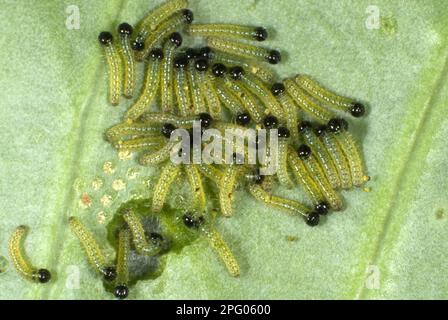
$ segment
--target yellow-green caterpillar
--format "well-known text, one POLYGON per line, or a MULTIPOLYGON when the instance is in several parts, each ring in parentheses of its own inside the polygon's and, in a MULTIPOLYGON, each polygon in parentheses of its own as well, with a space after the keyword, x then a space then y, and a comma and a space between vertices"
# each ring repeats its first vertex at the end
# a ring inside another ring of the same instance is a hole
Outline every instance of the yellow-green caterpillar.
POLYGON ((136 102, 130 107, 125 116, 127 119, 134 120, 138 119, 142 114, 150 108, 151 104, 155 98, 157 94, 159 87, 159 80, 161 69, 162 61, 164 57, 163 51, 160 49, 153 49, 150 53, 149 62, 146 73, 145 81, 140 95, 136 102))
POLYGON ((174 181, 179 174, 182 166, 174 164, 170 160, 164 166, 158 181, 154 189, 154 195, 152 205, 152 211, 156 213, 160 212, 165 204, 166 198, 169 192, 169 190, 174 181))
POLYGON ((121 58, 124 64, 124 96, 128 98, 132 97, 134 93, 136 81, 136 65, 135 60, 134 53, 131 46, 131 40, 130 38, 133 32, 133 28, 130 24, 126 23, 121 23, 118 28, 118 32, 120 37, 120 48, 121 58))
POLYGON ((284 80, 284 84, 288 93, 294 100, 300 109, 306 112, 311 116, 317 120, 325 123, 329 121, 334 115, 325 109, 314 101, 309 98, 295 82, 291 79, 284 80))
POLYGON ((325 88, 317 82, 305 75, 298 75, 295 79, 296 83, 312 97, 328 106, 345 112, 349 112, 352 116, 357 118, 362 117, 365 113, 365 109, 364 105, 351 99, 341 96, 325 88))
POLYGON ((254 40, 259 42, 264 41, 268 38, 268 33, 266 29, 262 27, 248 26, 229 24, 194 24, 187 27, 186 32, 190 35, 194 36, 207 37, 215 37, 232 38, 244 40, 254 40))
POLYGON ((139 217, 135 213, 132 209, 125 209, 122 213, 124 221, 125 221, 132 235, 132 241, 137 252, 142 255, 153 256, 160 252, 160 248, 152 245, 147 241, 144 229, 139 217))
POLYGON ((233 215, 233 210, 232 205, 234 197, 234 190, 236 186, 239 169, 236 164, 233 164, 225 166, 223 176, 219 184, 219 199, 220 203, 221 211, 223 215, 228 217, 233 215))
POLYGON ((129 229, 124 228, 119 231, 118 238, 117 263, 116 269, 117 271, 116 285, 114 290, 114 294, 116 298, 121 299, 127 298, 129 291, 128 285, 129 279, 129 259, 131 248, 131 233, 129 229))
POLYGON ((279 51, 265 48, 241 42, 229 40, 218 38, 208 38, 207 41, 208 45, 213 49, 236 55, 248 59, 260 59, 268 62, 271 64, 278 64, 281 60, 281 55, 279 51))
POLYGON ((24 278, 33 282, 40 283, 46 283, 50 281, 51 277, 51 273, 46 269, 40 268, 36 268, 28 262, 23 250, 23 244, 28 228, 24 226, 18 226, 15 230, 11 236, 9 242, 9 253, 13 264, 17 272, 24 278))
POLYGON ((144 42, 144 46, 139 45, 139 51, 136 51, 136 60, 143 61, 148 55, 153 48, 160 44, 160 42, 167 38, 167 36, 176 31, 178 27, 185 23, 190 24, 193 20, 194 17, 192 12, 188 9, 184 9, 175 13, 167 19, 160 24, 155 31, 150 33, 144 42))
POLYGON ((188 4, 188 0, 169 0, 152 10, 139 22, 138 27, 138 31, 137 36, 134 43, 134 49, 138 51, 142 50, 146 39, 150 33, 155 31, 163 21, 167 20, 171 16, 178 11, 182 10, 187 8, 188 4))
POLYGON ((340 145, 337 141, 333 133, 329 132, 328 127, 324 125, 316 128, 316 133, 325 146, 333 161, 336 167, 341 183, 341 188, 346 190, 351 189, 353 185, 350 168, 349 164, 345 155, 340 145))
POLYGON ((175 76, 175 91, 177 103, 180 115, 183 117, 185 117, 194 113, 194 107, 191 96, 192 94, 188 81, 187 69, 188 67, 189 61, 186 54, 182 53, 177 56, 174 60, 175 76))
POLYGON ((177 32, 173 32, 169 37, 165 44, 163 49, 165 58, 161 70, 160 78, 161 88, 161 108, 162 112, 166 114, 171 113, 173 108, 174 102, 174 88, 173 69, 174 55, 175 51, 182 43, 182 36, 177 32))
POLYGON ((214 80, 211 74, 207 73, 206 72, 208 68, 208 61, 205 59, 198 59, 195 63, 195 67, 198 73, 199 86, 202 93, 205 98, 206 105, 208 106, 208 110, 211 116, 215 119, 221 119, 221 103, 218 95, 216 90, 214 80))
POLYGON ((189 164, 184 166, 185 170, 191 189, 193 196, 195 206, 200 212, 204 212, 206 209, 206 198, 200 172, 195 164, 189 164))
POLYGON ((329 121, 328 127, 329 131, 334 133, 337 141, 340 147, 344 153, 350 168, 352 184, 357 187, 361 187, 366 182, 370 179, 365 173, 362 157, 360 152, 352 135, 348 130, 348 123, 343 119, 336 118, 329 121))
POLYGON ((206 222, 202 216, 198 216, 193 214, 188 213, 183 216, 184 224, 189 228, 198 230, 202 235, 206 237, 210 245, 218 254, 224 263, 228 271, 232 276, 237 277, 240 275, 240 270, 239 265, 233 254, 230 249, 217 230, 213 228, 206 222))
POLYGON ((324 173, 310 147, 304 144, 298 148, 298 153, 299 157, 305 164, 309 172, 313 177, 316 183, 330 205, 332 209, 338 211, 342 209, 343 205, 342 200, 340 197, 332 187, 328 181, 324 173))
POLYGON ((91 266, 95 269, 97 273, 101 274, 106 281, 110 282, 115 280, 117 275, 115 267, 110 267, 107 263, 104 255, 93 235, 82 223, 78 218, 74 217, 69 217, 69 224, 72 231, 78 238, 86 253, 89 262, 91 266))
POLYGON ((122 90, 122 67, 121 60, 120 56, 114 46, 112 33, 108 32, 101 32, 98 38, 100 43, 104 49, 108 66, 109 86, 108 97, 109 95, 109 101, 111 105, 116 106, 120 103, 120 99, 122 90))

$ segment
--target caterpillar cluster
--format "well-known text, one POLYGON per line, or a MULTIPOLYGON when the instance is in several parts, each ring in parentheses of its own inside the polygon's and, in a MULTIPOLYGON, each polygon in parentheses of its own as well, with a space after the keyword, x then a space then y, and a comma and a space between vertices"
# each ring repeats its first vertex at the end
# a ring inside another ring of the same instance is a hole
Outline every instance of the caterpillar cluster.
POLYGON ((302 74, 280 81, 271 67, 282 61, 281 52, 256 44, 268 40, 268 32, 264 27, 223 24, 195 24, 193 14, 188 8, 188 0, 170 0, 151 11, 134 29, 129 23, 120 23, 116 39, 111 32, 101 32, 98 39, 104 51, 108 67, 109 89, 108 100, 111 105, 119 105, 122 96, 135 99, 125 114, 122 122, 107 130, 106 139, 118 150, 138 153, 138 163, 142 166, 161 166, 160 174, 150 200, 125 202, 109 226, 109 241, 116 247, 116 263, 108 263, 94 237, 77 218, 70 218, 70 226, 84 248, 90 263, 117 298, 126 298, 130 286, 147 275, 142 269, 150 270, 164 253, 202 236, 218 254, 232 276, 240 275, 239 266, 229 247, 214 227, 213 199, 217 193, 219 212, 226 217, 234 215, 234 194, 238 187, 244 189, 257 200, 275 209, 303 218, 310 227, 317 226, 323 215, 344 209, 344 204, 339 191, 360 187, 370 178, 366 175, 361 153, 346 120, 339 115, 345 113, 357 118, 364 116, 365 108, 363 104, 330 91, 308 76, 302 74), (203 151, 203 144, 180 148, 170 139, 175 129, 185 129, 190 135, 201 134, 210 129, 223 135, 227 129, 240 129, 242 133, 246 128, 265 129, 278 137, 278 150, 271 150, 258 140, 255 145, 236 148, 231 159, 225 159, 224 164, 213 164, 190 162, 183 164, 172 163, 170 157, 174 152, 190 160, 195 150, 203 151), (264 163, 250 164, 245 160, 238 161, 241 155, 248 155, 250 147, 268 154, 277 152, 278 162, 275 176, 265 176, 260 173, 264 163), (181 179, 190 187, 192 208, 186 212, 169 207, 166 203, 175 182, 181 179), (309 198, 309 203, 302 203, 272 194, 277 184, 290 189, 299 186, 309 198), (137 62, 145 62, 145 78, 140 93, 136 94, 137 62), (204 39, 204 47, 190 48, 181 47, 185 36, 204 39), (200 132, 195 132, 194 123, 200 124, 200 132))

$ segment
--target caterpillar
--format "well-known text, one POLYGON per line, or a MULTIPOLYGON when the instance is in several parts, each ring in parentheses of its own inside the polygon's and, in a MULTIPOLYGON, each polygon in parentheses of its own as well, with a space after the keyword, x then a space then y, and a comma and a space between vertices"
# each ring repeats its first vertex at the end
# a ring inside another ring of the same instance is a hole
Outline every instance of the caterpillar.
POLYGON ((305 165, 293 148, 289 145, 288 156, 288 162, 291 169, 298 183, 302 185, 309 198, 311 199, 315 206, 319 206, 325 202, 324 196, 312 176, 310 176, 308 171, 305 165))
POLYGON ((309 172, 313 177, 322 193, 330 204, 333 210, 337 211, 341 210, 343 205, 342 200, 339 196, 334 190, 331 186, 323 172, 310 147, 304 144, 299 147, 297 151, 300 159, 304 162, 309 172))
POLYGON ((268 33, 266 29, 262 27, 247 26, 228 24, 192 24, 186 28, 186 32, 190 35, 194 36, 207 37, 214 37, 233 38, 243 40, 253 40, 261 42, 266 40, 268 37, 268 33))
POLYGON ((332 133, 328 129, 326 125, 318 126, 315 131, 317 135, 323 143, 326 149, 330 155, 336 167, 341 183, 341 188, 346 190, 351 189, 353 185, 350 168, 349 164, 343 151, 332 133))
POLYGON ((72 231, 77 237, 84 249, 86 253, 88 260, 91 265, 96 271, 97 273, 102 275, 104 280, 108 282, 112 282, 116 279, 117 273, 115 267, 111 266, 106 263, 106 259, 99 245, 92 234, 78 218, 74 217, 69 217, 69 224, 72 231))
POLYGON ((109 97, 108 99, 111 105, 116 106, 120 103, 120 98, 122 90, 122 70, 121 59, 117 51, 114 46, 112 33, 108 32, 101 32, 98 37, 99 42, 104 49, 108 66, 109 82, 109 97))
POLYGON ((199 82, 199 87, 205 99, 206 105, 208 105, 208 110, 211 116, 216 119, 221 119, 221 104, 218 95, 215 90, 213 81, 210 74, 206 72, 209 68, 209 64, 206 59, 200 58, 195 61, 195 68, 198 73, 198 77, 197 78, 199 82))
POLYGON ((23 251, 23 242, 25 237, 28 230, 27 226, 18 226, 14 231, 11 236, 9 240, 9 253, 13 264, 17 272, 24 278, 30 281, 43 284, 49 282, 51 279, 51 274, 49 270, 42 268, 37 268, 30 264, 25 255, 23 251))
POLYGON ((311 210, 299 202, 283 198, 278 197, 271 195, 264 190, 259 184, 253 184, 249 186, 249 191, 254 198, 264 203, 269 206, 286 212, 294 216, 298 215, 303 216, 305 220, 308 225, 313 227, 319 224, 320 218, 318 213, 311 210))
POLYGON ((193 22, 194 16, 192 12, 188 9, 184 9, 175 13, 160 24, 155 31, 150 33, 144 42, 144 46, 140 45, 141 49, 140 51, 136 51, 136 60, 143 61, 147 57, 151 49, 155 47, 169 35, 173 33, 179 27, 184 23, 189 24, 193 22))
POLYGON ((174 91, 173 68, 174 52, 181 45, 183 40, 181 35, 177 32, 173 32, 169 37, 164 46, 164 57, 165 57, 160 76, 161 90, 161 109, 164 114, 171 113, 174 102, 174 91))
POLYGON ((190 87, 188 83, 187 71, 189 60, 184 52, 177 56, 174 60, 174 67, 176 71, 175 78, 175 91, 179 112, 182 117, 185 117, 194 112, 193 108, 193 104, 191 98, 191 92, 190 87))
POLYGON ((367 181, 370 179, 364 172, 364 168, 361 154, 352 135, 348 130, 348 125, 347 121, 343 119, 335 118, 328 123, 328 127, 329 131, 335 134, 336 139, 344 153, 349 165, 351 174, 352 181, 354 186, 359 187, 363 185, 367 181))
POLYGON ((286 186, 288 188, 292 188, 294 184, 289 174, 288 157, 288 150, 290 135, 291 137, 289 130, 285 127, 279 127, 277 132, 278 132, 279 141, 278 148, 278 162, 277 175, 280 185, 286 186))
POLYGON ((216 229, 210 227, 204 220, 202 216, 197 217, 196 215, 190 214, 184 214, 183 220, 185 224, 188 228, 195 229, 199 230, 201 234, 205 236, 208 241, 210 245, 218 254, 224 263, 228 271, 232 276, 237 277, 240 275, 240 268, 238 263, 230 249, 216 229))
POLYGON ((114 294, 116 298, 121 299, 126 299, 129 293, 129 287, 128 289, 129 281, 129 259, 131 248, 131 233, 129 229, 124 228, 119 231, 118 238, 117 261, 117 267, 116 265, 117 274, 116 285, 114 290, 114 294))
POLYGON ((218 38, 207 38, 207 44, 213 49, 219 50, 227 53, 236 55, 248 59, 258 59, 269 63, 274 65, 281 62, 281 54, 278 50, 273 50, 241 42, 218 38))
POLYGON ((301 88, 291 79, 285 79, 284 84, 288 93, 293 99, 299 108, 315 119, 321 122, 326 123, 332 118, 333 118, 333 114, 328 111, 305 95, 301 88))
POLYGON ((167 162, 162 169, 162 171, 158 181, 154 189, 154 194, 152 206, 152 212, 160 212, 165 204, 166 198, 169 192, 169 190, 174 181, 180 172, 181 166, 173 164, 172 162, 167 162))
POLYGON ((132 241, 136 250, 140 255, 144 255, 153 256, 159 253, 160 249, 159 247, 152 245, 147 241, 144 229, 139 218, 131 208, 123 210, 122 214, 123 218, 127 225, 132 235, 132 241))
POLYGON ((365 115, 365 106, 362 104, 353 100, 336 94, 337 93, 332 92, 325 88, 317 82, 313 80, 309 77, 305 75, 298 75, 295 79, 296 83, 304 90, 314 98, 320 101, 330 107, 350 113, 353 117, 357 118, 361 117, 365 115))
POLYGON ((149 34, 157 29, 161 23, 178 11, 182 10, 187 8, 188 4, 188 0, 169 0, 156 8, 152 10, 142 19, 138 25, 138 31, 137 36, 133 44, 135 50, 139 51, 143 50, 145 41, 149 34))
POLYGON ((118 32, 120 36, 120 48, 121 58, 124 63, 124 96, 127 98, 132 98, 135 89, 136 81, 136 69, 134 53, 131 46, 131 36, 133 32, 133 28, 130 24, 126 23, 121 23, 118 28, 118 32))

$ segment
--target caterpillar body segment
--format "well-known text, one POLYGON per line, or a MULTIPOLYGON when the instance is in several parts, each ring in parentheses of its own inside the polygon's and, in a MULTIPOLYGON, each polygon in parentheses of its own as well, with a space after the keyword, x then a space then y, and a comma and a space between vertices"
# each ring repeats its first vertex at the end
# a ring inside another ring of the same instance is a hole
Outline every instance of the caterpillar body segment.
POLYGON ((187 177, 192 191, 195 207, 201 212, 205 212, 206 208, 206 197, 205 193, 200 172, 197 167, 197 166, 193 164, 189 164, 184 166, 187 177))
POLYGON ((120 103, 121 94, 123 85, 122 66, 120 55, 115 47, 112 34, 108 32, 101 32, 98 39, 104 50, 106 57, 108 68, 109 85, 108 94, 108 100, 111 105, 116 106, 120 103))
POLYGON ((248 59, 255 59, 267 62, 271 64, 278 64, 281 60, 281 54, 277 50, 273 50, 261 47, 246 43, 218 38, 208 38, 207 41, 208 45, 213 49, 219 50, 229 54, 236 55, 248 59))
POLYGON ((179 112, 182 117, 185 117, 194 113, 194 106, 192 100, 192 92, 190 91, 191 87, 189 86, 188 79, 188 64, 189 62, 184 53, 175 58, 174 62, 175 70, 175 90, 179 112))
POLYGON ((111 281, 115 280, 116 276, 116 269, 107 265, 105 257, 99 245, 95 239, 93 235, 78 218, 74 217, 69 217, 69 223, 70 227, 75 236, 77 237, 85 251, 87 257, 90 264, 98 274, 102 275, 106 281, 111 281))
POLYGON ((135 41, 139 43, 144 43, 145 40, 150 33, 155 31, 164 20, 166 20, 175 13, 179 11, 188 7, 188 0, 169 0, 152 10, 139 22, 137 30, 137 36, 135 41))
POLYGON ((126 98, 132 98, 135 90, 136 80, 136 65, 134 53, 132 49, 131 42, 131 38, 133 31, 133 27, 127 23, 123 23, 118 26, 118 31, 120 39, 120 49, 121 59, 124 65, 124 80, 123 93, 126 98))
POLYGON ((288 93, 293 99, 299 108, 308 113, 308 115, 321 122, 327 123, 329 120, 333 118, 333 114, 328 111, 314 101, 309 98, 295 82, 291 79, 284 80, 284 84, 288 93))
POLYGON ((159 213, 162 209, 165 203, 166 198, 173 183, 179 174, 181 170, 181 166, 175 164, 170 161, 168 161, 164 166, 158 181, 154 189, 154 194, 152 204, 152 211, 155 213, 159 213))
POLYGON ((162 148, 154 152, 150 152, 142 155, 139 159, 139 163, 143 166, 151 166, 159 164, 169 159, 176 146, 179 142, 172 141, 168 141, 162 148))
POLYGON ((230 24, 193 24, 187 27, 186 32, 190 35, 194 36, 207 37, 215 37, 232 38, 244 40, 264 41, 268 38, 268 34, 265 28, 261 27, 249 26, 238 25, 230 24))
POLYGON ((173 68, 174 62, 174 57, 176 49, 182 44, 182 36, 176 32, 171 34, 169 40, 167 40, 164 46, 164 59, 162 67, 162 71, 160 75, 161 93, 161 109, 164 114, 171 113, 173 108, 174 102, 174 72, 173 68))
POLYGON ((116 142, 125 138, 129 136, 136 136, 155 137, 160 134, 161 126, 144 124, 145 123, 136 123, 125 121, 107 130, 106 135, 108 141, 112 142, 116 142))
POLYGON ((9 253, 12 263, 16 270, 19 275, 28 280, 37 283, 46 283, 50 281, 51 277, 51 273, 46 269, 42 269, 34 267, 27 259, 24 252, 23 243, 28 230, 28 228, 24 226, 20 226, 15 229, 10 238, 8 244, 9 253))
POLYGON ((338 211, 342 210, 343 206, 343 202, 341 198, 331 186, 311 149, 306 145, 301 145, 298 150, 299 156, 305 164, 309 172, 313 177, 317 185, 328 202, 333 210, 338 211))
POLYGON ((209 245, 216 251, 221 259, 224 263, 230 275, 237 278, 240 274, 240 268, 238 263, 231 250, 227 244, 217 230, 205 224, 200 227, 200 231, 205 237, 208 241, 209 245))
POLYGON ((339 95, 327 89, 317 82, 308 76, 304 75, 299 75, 295 77, 295 82, 305 91, 311 96, 322 103, 331 108, 349 113, 355 118, 362 117, 365 113, 365 107, 360 103, 352 99, 345 97, 339 95))
POLYGON ((249 185, 249 191, 252 195, 256 199, 264 203, 270 207, 283 211, 295 216, 299 215, 307 217, 312 210, 303 205, 299 202, 274 196, 265 191, 260 185, 256 184, 249 185))
POLYGON ((346 190, 351 189, 353 185, 350 168, 349 164, 343 151, 341 147, 333 134, 328 132, 325 128, 318 133, 320 139, 323 143, 331 157, 336 167, 341 183, 341 188, 346 190))
POLYGON ((216 91, 220 99, 220 100, 226 108, 234 114, 239 114, 243 113, 243 110, 241 106, 242 104, 238 97, 227 87, 225 86, 217 86, 216 91))
POLYGON ((192 100, 194 112, 196 114, 207 112, 207 107, 204 96, 200 87, 199 75, 193 64, 190 64, 188 68, 188 76, 189 76, 188 80, 189 90, 192 95, 192 100))
POLYGON ((222 171, 213 165, 209 165, 204 163, 200 163, 202 164, 197 165, 198 170, 206 177, 216 183, 218 186, 222 178, 224 175, 222 171))
POLYGON ((233 208, 232 206, 234 198, 234 189, 236 188, 238 173, 239 175, 239 169, 238 165, 232 164, 226 166, 224 170, 222 178, 219 185, 219 199, 221 211, 224 216, 229 217, 233 215, 233 208))
POLYGON ((349 163, 353 185, 357 187, 362 187, 369 178, 365 173, 362 157, 358 147, 352 135, 348 132, 343 132, 340 137, 337 137, 339 143, 346 156, 346 158, 349 163))
POLYGON ((167 38, 170 34, 174 32, 178 29, 184 24, 188 24, 192 22, 193 18, 193 14, 189 9, 185 9, 175 13, 161 23, 154 32, 149 33, 147 37, 144 42, 144 46, 140 44, 142 48, 140 51, 136 51, 136 59, 139 61, 143 61, 149 54, 151 49, 159 45, 161 41, 167 38))
POLYGON ((281 137, 278 142, 278 160, 277 177, 279 181, 280 185, 282 185, 288 188, 292 188, 294 185, 289 173, 288 157, 289 147, 288 149, 289 141, 289 137, 281 137))
POLYGON ((343 152, 350 168, 351 176, 353 185, 357 187, 361 186, 370 179, 364 172, 364 167, 362 158, 361 153, 352 135, 348 130, 348 124, 345 119, 336 118, 331 120, 328 124, 328 130, 333 133, 340 148, 343 152))
POLYGON ((189 115, 185 117, 179 117, 173 114, 157 113, 145 113, 141 118, 142 123, 147 126, 151 127, 153 126, 157 126, 169 124, 175 126, 183 128, 189 128, 193 127, 194 123, 201 120, 200 116, 207 113, 203 113, 196 115, 189 115))
POLYGON ((285 92, 285 86, 281 83, 275 83, 271 88, 272 95, 276 97, 285 113, 287 115, 285 121, 288 129, 291 136, 291 141, 298 141, 299 136, 298 131, 298 118, 297 109, 295 104, 291 97, 285 92))
POLYGON ((120 299, 124 299, 128 296, 129 288, 128 290, 129 274, 129 259, 131 248, 131 233, 129 229, 125 228, 119 231, 118 238, 117 263, 116 269, 117 273, 116 285, 114 290, 114 294, 116 298, 120 299))
POLYGON ((205 99, 206 105, 208 106, 208 110, 211 116, 215 119, 219 120, 221 117, 221 103, 218 95, 215 88, 214 80, 210 74, 203 72, 198 72, 199 87, 205 99))
POLYGON ((114 147, 118 150, 128 151, 133 152, 145 150, 152 150, 162 145, 166 142, 165 138, 159 136, 157 137, 146 137, 138 138, 127 140, 121 140, 114 144, 114 147))

